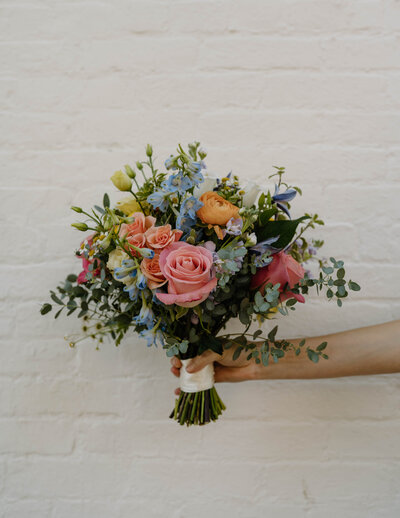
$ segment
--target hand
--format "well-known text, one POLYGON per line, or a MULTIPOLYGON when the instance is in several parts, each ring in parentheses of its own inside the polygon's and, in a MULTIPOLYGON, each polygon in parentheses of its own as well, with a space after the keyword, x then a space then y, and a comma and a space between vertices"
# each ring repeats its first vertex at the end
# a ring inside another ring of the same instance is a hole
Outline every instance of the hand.
MULTIPOLYGON (((232 347, 224 351, 221 355, 209 350, 204 352, 203 354, 192 359, 186 368, 189 373, 193 373, 199 371, 207 365, 214 362, 215 382, 236 382, 256 379, 256 370, 257 366, 254 360, 246 360, 247 353, 243 352, 236 360, 232 358, 236 347, 232 347)), ((180 377, 180 369, 183 365, 178 357, 172 357, 171 362, 172 366, 171 371, 176 377, 180 377)), ((178 387, 175 391, 177 395, 181 392, 178 387)))

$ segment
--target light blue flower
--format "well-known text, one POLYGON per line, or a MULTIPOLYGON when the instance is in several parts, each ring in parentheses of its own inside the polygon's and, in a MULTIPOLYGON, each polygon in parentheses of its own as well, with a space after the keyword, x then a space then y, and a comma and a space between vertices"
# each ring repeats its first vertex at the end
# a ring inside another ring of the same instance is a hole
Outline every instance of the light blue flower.
POLYGON ((124 287, 124 291, 127 292, 130 298, 133 302, 137 302, 140 292, 136 284, 137 283, 133 283, 129 285, 124 287))
POLYGON ((147 280, 146 278, 140 270, 139 269, 137 275, 136 280, 136 284, 139 290, 144 290, 147 286, 147 280))
POLYGON ((197 186, 201 183, 204 182, 204 178, 202 172, 201 174, 201 170, 206 168, 205 163, 202 161, 191 161, 187 167, 187 169, 188 175, 193 182, 195 186, 197 186))
POLYGON ((171 170, 169 169, 176 170, 177 168, 177 166, 175 164, 175 157, 171 155, 170 156, 170 157, 165 160, 165 166, 167 170, 171 170))
POLYGON ((183 231, 184 233, 188 233, 190 232, 192 227, 196 222, 196 220, 192 218, 188 215, 180 213, 177 218, 176 223, 176 228, 183 231))
POLYGON ((171 192, 176 192, 180 194, 184 194, 188 190, 193 187, 194 184, 189 177, 183 175, 181 171, 176 174, 168 176, 170 177, 162 183, 162 188, 166 191, 171 192))
POLYGON ((155 326, 153 328, 141 331, 139 334, 141 337, 147 340, 147 346, 149 347, 153 345, 157 347, 157 343, 158 341, 161 346, 164 346, 164 338, 162 332, 157 328, 159 327, 155 326))
POLYGON ((163 212, 165 212, 168 206, 168 199, 171 193, 159 190, 154 192, 147 197, 147 202, 151 204, 152 205, 154 209, 158 209, 163 212))
POLYGON ((128 276, 133 277, 135 277, 137 273, 137 264, 131 259, 127 259, 123 261, 122 262, 121 267, 118 267, 114 269, 114 277, 118 280, 120 280, 128 276))
POLYGON ((196 218, 196 213, 204 204, 200 201, 194 196, 190 196, 184 200, 181 206, 180 212, 182 215, 186 215, 193 219, 194 221, 196 218))
POLYGON ((138 315, 137 315, 132 319, 134 323, 144 325, 149 329, 153 328, 155 316, 151 308, 144 302, 138 315))

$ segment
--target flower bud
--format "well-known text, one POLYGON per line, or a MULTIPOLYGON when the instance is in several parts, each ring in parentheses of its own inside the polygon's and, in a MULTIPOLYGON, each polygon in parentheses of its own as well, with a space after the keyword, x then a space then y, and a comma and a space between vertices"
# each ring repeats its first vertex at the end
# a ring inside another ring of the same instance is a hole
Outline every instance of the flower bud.
POLYGON ((121 191, 128 191, 131 189, 132 183, 131 179, 129 178, 127 174, 120 170, 115 172, 111 178, 111 180, 115 186, 115 187, 121 191))
POLYGON ((143 166, 141 162, 137 161, 136 163, 136 167, 140 170, 143 170, 143 166))
POLYGON ((255 233, 254 232, 250 234, 249 234, 245 243, 246 248, 247 247, 254 246, 257 244, 257 237, 255 233))
POLYGON ((78 223, 75 223, 71 224, 71 226, 81 231, 87 231, 88 229, 88 225, 82 222, 78 223))
POLYGON ((149 157, 151 157, 153 153, 153 150, 151 145, 149 144, 147 144, 146 149, 146 155, 149 157))
POLYGON ((136 177, 136 173, 129 165, 125 165, 125 171, 128 176, 132 179, 134 179, 136 177))
POLYGON ((110 246, 111 242, 111 234, 108 234, 105 238, 98 242, 98 246, 103 250, 105 250, 110 246))
POLYGON ((199 158, 203 160, 207 155, 207 151, 203 148, 199 148, 198 150, 199 158))
POLYGON ((72 206, 71 209, 72 210, 73 210, 78 213, 82 213, 83 212, 82 208, 76 206, 72 206))
POLYGON ((152 259, 154 257, 155 253, 154 251, 148 248, 140 248, 138 250, 141 256, 144 258, 152 259))

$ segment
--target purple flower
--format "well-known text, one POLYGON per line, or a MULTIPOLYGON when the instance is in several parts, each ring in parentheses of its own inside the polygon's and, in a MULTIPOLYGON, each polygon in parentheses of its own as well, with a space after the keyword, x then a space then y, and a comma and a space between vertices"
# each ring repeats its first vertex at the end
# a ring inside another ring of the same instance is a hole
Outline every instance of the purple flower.
POLYGON ((227 222, 226 227, 226 233, 230 235, 237 236, 241 235, 243 224, 243 220, 240 218, 233 218, 233 217, 227 222))
POLYGON ((273 196, 272 197, 272 201, 283 211, 287 214, 289 218, 291 217, 289 211, 287 207, 287 203, 293 199, 296 196, 297 192, 295 189, 291 188, 287 189, 284 193, 279 193, 279 186, 275 184, 275 191, 273 196))

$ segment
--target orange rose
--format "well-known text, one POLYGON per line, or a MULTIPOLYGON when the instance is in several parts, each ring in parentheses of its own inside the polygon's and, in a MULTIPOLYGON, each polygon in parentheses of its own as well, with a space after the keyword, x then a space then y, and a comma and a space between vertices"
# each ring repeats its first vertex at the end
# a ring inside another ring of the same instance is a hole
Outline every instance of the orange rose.
POLYGON ((182 235, 182 231, 176 229, 172 230, 171 225, 167 224, 162 226, 149 228, 145 233, 146 240, 147 246, 155 250, 160 250, 168 246, 174 242, 179 240, 182 235))
POLYGON ((209 191, 202 194, 199 199, 204 205, 197 211, 197 215, 201 220, 202 222, 214 225, 225 225, 232 218, 237 218, 239 209, 231 203, 223 198, 214 191, 209 191))
POLYGON ((166 280, 160 269, 159 262, 159 254, 155 254, 152 259, 144 258, 140 265, 141 270, 144 276, 146 277, 148 286, 151 289, 155 289, 161 286, 166 283, 166 280))

